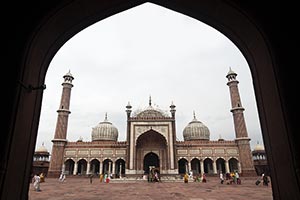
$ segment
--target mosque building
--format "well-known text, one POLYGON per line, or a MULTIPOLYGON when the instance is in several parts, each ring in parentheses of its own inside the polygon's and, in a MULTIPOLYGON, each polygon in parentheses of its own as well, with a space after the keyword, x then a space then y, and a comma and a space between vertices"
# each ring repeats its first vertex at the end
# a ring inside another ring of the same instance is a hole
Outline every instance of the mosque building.
POLYGON ((210 140, 210 132, 208 127, 196 118, 195 113, 192 119, 186 126, 183 131, 183 135, 184 141, 178 141, 176 135, 176 106, 172 103, 170 106, 170 114, 152 106, 151 97, 147 109, 132 112, 132 107, 129 103, 126 107, 127 122, 126 135, 126 141, 118 141, 119 130, 109 121, 106 115, 103 121, 93 127, 91 133, 91 141, 82 141, 82 139, 71 142, 67 140, 67 132, 68 122, 71 90, 73 86, 72 82, 74 78, 70 72, 63 76, 64 80, 60 105, 58 110, 58 114, 50 162, 48 177, 58 177, 61 172, 68 175, 109 174, 116 178, 123 177, 138 176, 149 173, 149 169, 153 168, 157 168, 162 176, 170 176, 193 172, 193 174, 200 174, 205 173, 209 175, 237 171, 243 176, 252 176, 256 174, 255 172, 246 125, 243 112, 244 112, 239 94, 238 85, 237 74, 230 69, 226 76, 231 98, 231 110, 233 117, 235 132, 235 140, 210 140))

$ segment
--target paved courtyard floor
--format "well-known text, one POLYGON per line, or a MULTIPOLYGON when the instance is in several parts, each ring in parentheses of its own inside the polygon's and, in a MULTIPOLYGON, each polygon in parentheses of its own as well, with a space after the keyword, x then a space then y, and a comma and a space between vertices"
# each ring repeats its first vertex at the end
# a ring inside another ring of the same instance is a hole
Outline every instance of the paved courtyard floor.
POLYGON ((208 178, 208 183, 195 182, 183 183, 183 181, 169 182, 149 183, 143 180, 137 181, 120 181, 114 180, 109 183, 100 183, 99 178, 94 178, 91 184, 89 178, 67 178, 65 183, 60 183, 58 179, 46 178, 45 182, 41 183, 41 191, 39 192, 34 191, 32 182, 30 186, 28 194, 29 196, 29 200, 225 200, 273 200, 271 186, 255 185, 255 178, 243 179, 242 177, 242 184, 238 185, 234 184, 230 185, 224 184, 220 184, 217 177, 208 178))

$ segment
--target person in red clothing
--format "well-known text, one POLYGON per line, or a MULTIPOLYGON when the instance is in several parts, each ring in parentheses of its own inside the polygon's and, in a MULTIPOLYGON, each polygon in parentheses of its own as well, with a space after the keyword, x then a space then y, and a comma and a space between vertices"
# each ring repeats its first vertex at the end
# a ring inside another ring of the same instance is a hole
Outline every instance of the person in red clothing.
POLYGON ((206 181, 206 177, 205 173, 203 173, 202 178, 202 182, 205 183, 206 183, 207 179, 206 181))

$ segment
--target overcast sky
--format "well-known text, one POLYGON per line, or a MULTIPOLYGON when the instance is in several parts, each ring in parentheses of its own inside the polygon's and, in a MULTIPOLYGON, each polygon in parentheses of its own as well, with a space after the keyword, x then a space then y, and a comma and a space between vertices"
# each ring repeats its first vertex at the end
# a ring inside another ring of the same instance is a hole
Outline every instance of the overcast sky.
POLYGON ((69 122, 67 136, 68 141, 75 141, 82 137, 84 141, 91 141, 91 132, 93 127, 103 120, 107 111, 109 121, 117 127, 119 132, 118 141, 126 141, 126 117, 125 106, 130 102, 133 110, 147 108, 150 94, 152 98, 152 105, 168 112, 172 101, 176 106, 176 124, 178 140, 183 140, 182 130, 193 118, 193 111, 195 111, 197 119, 202 122, 210 129, 210 140, 217 140, 220 136, 226 140, 233 140, 235 137, 229 90, 226 77, 230 67, 238 74, 239 88, 248 134, 251 139, 252 148, 258 142, 263 143, 251 75, 247 62, 237 47, 221 33, 213 28, 199 21, 184 15, 150 3, 149 2, 105 19, 81 31, 67 42, 57 53, 50 64, 45 80, 46 88, 44 92, 36 148, 44 143, 47 149, 51 152, 57 117, 57 111, 61 98, 63 77, 69 70, 74 77, 71 95, 69 122))

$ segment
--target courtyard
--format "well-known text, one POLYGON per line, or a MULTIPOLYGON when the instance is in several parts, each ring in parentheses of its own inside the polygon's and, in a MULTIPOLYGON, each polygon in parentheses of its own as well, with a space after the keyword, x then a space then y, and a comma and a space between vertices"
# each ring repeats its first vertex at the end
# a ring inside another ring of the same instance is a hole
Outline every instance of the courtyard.
POLYGON ((67 177, 66 181, 63 183, 54 178, 46 178, 45 182, 41 183, 41 191, 39 192, 34 191, 33 185, 31 182, 28 194, 30 200, 114 200, 118 199, 125 200, 138 200, 142 199, 151 200, 219 200, 223 199, 230 200, 245 200, 249 199, 254 200, 273 200, 271 185, 267 186, 263 186, 262 183, 258 185, 255 185, 256 178, 252 177, 241 177, 242 183, 241 185, 233 184, 229 185, 220 183, 218 177, 208 177, 206 183, 189 181, 188 183, 184 183, 183 180, 171 181, 166 181, 151 183, 144 180, 125 180, 113 179, 108 183, 99 182, 99 178, 93 178, 91 183, 88 177, 75 178, 67 177))

